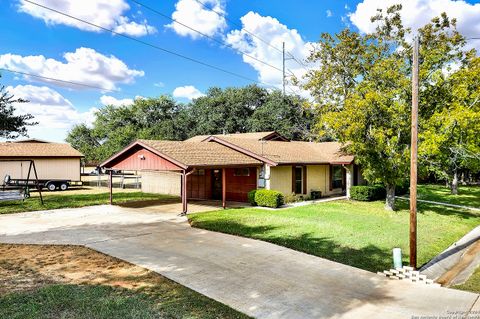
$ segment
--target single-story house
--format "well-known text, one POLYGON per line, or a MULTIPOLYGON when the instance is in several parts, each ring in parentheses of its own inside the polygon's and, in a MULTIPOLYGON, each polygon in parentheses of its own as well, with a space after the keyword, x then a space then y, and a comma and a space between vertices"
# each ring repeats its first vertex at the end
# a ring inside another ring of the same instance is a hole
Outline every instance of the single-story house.
POLYGON ((0 143, 0 178, 3 179, 7 174, 13 179, 24 179, 28 176, 29 161, 33 159, 39 180, 59 180, 80 181, 80 174, 82 154, 68 144, 47 142, 39 140, 25 140, 27 141, 9 142, 4 142, 0 143))
POLYGON ((250 190, 260 188, 277 190, 285 194, 308 195, 313 191, 320 191, 323 196, 346 193, 348 195, 350 186, 364 183, 359 167, 354 164, 354 157, 343 153, 341 144, 336 142, 318 143, 314 142, 290 141, 276 132, 257 132, 233 134, 196 136, 184 141, 144 140, 137 140, 101 164, 104 168, 119 170, 138 170, 142 176, 142 191, 181 195, 185 213, 188 199, 221 199, 225 207, 226 201, 247 201, 247 195, 250 190))

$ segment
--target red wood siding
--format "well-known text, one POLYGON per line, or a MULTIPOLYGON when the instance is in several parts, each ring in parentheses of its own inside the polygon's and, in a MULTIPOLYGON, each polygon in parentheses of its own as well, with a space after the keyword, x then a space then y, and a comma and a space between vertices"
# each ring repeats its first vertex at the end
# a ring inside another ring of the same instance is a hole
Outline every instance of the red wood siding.
POLYGON ((230 168, 226 169, 226 199, 229 201, 235 201, 248 202, 248 192, 256 188, 257 184, 257 171, 256 167, 250 167, 250 176, 234 176, 234 169, 230 168))
MULTIPOLYGON (((226 199, 229 201, 240 201, 244 202, 248 201, 248 192, 256 188, 257 184, 257 167, 253 167, 248 169, 250 170, 250 176, 234 176, 234 168, 229 168, 225 169, 226 175, 226 199)), ((205 175, 200 175, 192 174, 187 176, 187 197, 190 199, 212 199, 212 169, 205 169, 205 175)))
POLYGON ((211 199, 212 195, 212 186, 211 182, 212 182, 211 169, 204 169, 205 175, 200 175, 192 174, 187 176, 187 197, 190 199, 211 199))
POLYGON ((141 148, 137 148, 130 151, 122 155, 112 166, 113 169, 128 170, 143 170, 147 169, 152 170, 179 170, 179 167, 163 158, 153 153, 148 150, 141 148))

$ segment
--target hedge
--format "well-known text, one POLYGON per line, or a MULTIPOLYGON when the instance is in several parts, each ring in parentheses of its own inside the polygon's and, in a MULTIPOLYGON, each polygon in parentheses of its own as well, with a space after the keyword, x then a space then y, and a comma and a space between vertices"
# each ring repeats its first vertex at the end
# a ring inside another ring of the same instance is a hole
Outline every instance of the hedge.
POLYGON ((282 193, 274 190, 270 190, 260 189, 262 190, 257 190, 255 193, 255 203, 259 206, 277 208, 283 205, 284 203, 284 197, 282 193))
POLYGON ((253 206, 257 206, 257 204, 255 200, 255 197, 257 190, 255 189, 248 192, 248 202, 253 206))
POLYGON ((371 186, 352 186, 350 189, 350 198, 354 200, 363 201, 372 201, 381 199, 385 198, 386 194, 386 192, 384 187, 380 185, 373 185, 371 186))

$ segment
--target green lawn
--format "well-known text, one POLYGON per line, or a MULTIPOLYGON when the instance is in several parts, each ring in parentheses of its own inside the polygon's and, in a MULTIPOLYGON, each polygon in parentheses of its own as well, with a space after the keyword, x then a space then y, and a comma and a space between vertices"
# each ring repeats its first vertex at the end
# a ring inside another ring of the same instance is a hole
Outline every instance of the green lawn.
POLYGON ((430 184, 428 185, 418 185, 418 199, 428 200, 442 202, 453 204, 473 207, 480 208, 480 186, 459 186, 459 191, 458 195, 451 195, 450 190, 443 185, 434 185, 430 184))
POLYGON ((480 268, 479 266, 476 270, 468 280, 464 283, 460 285, 454 286, 453 288, 469 291, 477 293, 480 293, 480 268))
MULTIPOLYGON (((253 208, 231 209, 189 215, 191 223, 195 227, 263 240, 325 258, 371 271, 380 271, 390 268, 392 263, 391 252, 394 247, 402 247, 404 263, 408 262, 409 225, 408 202, 399 200, 397 204, 399 210, 392 212, 384 210, 384 201, 370 202, 342 201, 328 202, 312 205, 281 210, 266 210, 253 208)), ((446 207, 420 203, 418 217, 418 261, 420 266, 428 261, 479 224, 480 214, 446 207)))
MULTIPOLYGON (((32 195, 32 197, 23 201, 6 201, 0 202, 0 214, 16 213, 20 212, 66 208, 89 206, 109 203, 109 192, 104 193, 86 194, 68 194, 50 195, 44 196, 44 205, 41 204, 37 194, 32 195)), ((140 192, 116 192, 113 197, 115 204, 120 204, 132 201, 159 200, 174 200, 176 197, 165 195, 144 193, 140 192)))
POLYGON ((0 318, 28 318, 35 319, 44 318, 107 319, 116 318, 125 319, 136 318, 140 319, 157 318, 248 318, 248 317, 226 306, 186 288, 172 282, 167 288, 160 291, 155 295, 115 287, 95 285, 50 285, 28 292, 15 293, 0 296, 0 318))

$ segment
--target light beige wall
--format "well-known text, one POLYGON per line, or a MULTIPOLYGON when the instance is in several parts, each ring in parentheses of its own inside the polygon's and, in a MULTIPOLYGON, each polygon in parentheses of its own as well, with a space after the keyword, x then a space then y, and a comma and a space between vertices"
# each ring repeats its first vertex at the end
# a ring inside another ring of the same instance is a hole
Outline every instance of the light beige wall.
POLYGON ((307 194, 309 195, 312 190, 318 190, 322 192, 322 196, 325 196, 337 194, 342 194, 342 188, 330 190, 330 170, 329 165, 307 165, 307 194))
POLYGON ((142 192, 150 193, 154 193, 174 195, 181 196, 181 175, 171 172, 147 171, 140 171, 141 179, 141 186, 142 192))
POLYGON ((275 166, 270 168, 270 189, 279 191, 285 194, 292 194, 292 166, 275 166))
MULTIPOLYGON (((35 159, 34 161, 39 180, 40 179, 62 179, 76 181, 80 181, 80 158, 55 158, 53 159, 35 159)), ((26 179, 28 174, 29 162, 0 162, 0 177, 3 183, 3 179, 7 174, 16 179, 26 179)), ((34 175, 32 170, 30 178, 34 179, 34 175)))
POLYGON ((328 165, 307 165, 307 194, 309 195, 312 190, 321 191, 322 195, 326 195, 329 191, 329 169, 328 165))

